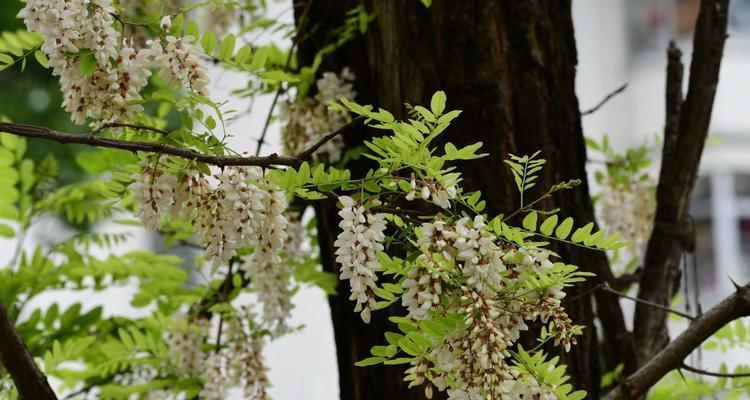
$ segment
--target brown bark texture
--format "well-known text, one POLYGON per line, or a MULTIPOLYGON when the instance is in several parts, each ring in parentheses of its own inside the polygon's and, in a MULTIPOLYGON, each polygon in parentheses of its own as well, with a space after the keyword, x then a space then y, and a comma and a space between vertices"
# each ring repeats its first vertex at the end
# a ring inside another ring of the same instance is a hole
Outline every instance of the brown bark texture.
POLYGON ((0 361, 10 375, 16 387, 21 399, 30 400, 57 400, 56 396, 49 384, 46 377, 38 368, 31 353, 24 343, 3 303, 0 301, 0 361))
MULTIPOLYGON (((683 102, 681 92, 683 69, 680 59, 680 52, 672 43, 668 51, 666 108, 667 114, 661 169, 657 191, 657 206, 653 232, 648 244, 638 295, 640 299, 668 306, 679 288, 679 262, 683 253, 692 247, 693 228, 688 219, 690 197, 698 172, 700 161, 708 131, 727 31, 729 0, 703 0, 696 24, 688 90, 683 102)), ((634 325, 638 364, 643 365, 669 343, 666 312, 638 303, 635 308, 634 325)))
MULTIPOLYGON (((583 184, 575 189, 558 193, 542 205, 547 208, 559 207, 581 224, 595 219, 586 181, 586 152, 581 128, 579 107, 575 92, 576 54, 570 2, 502 1, 436 1, 427 9, 419 1, 382 0, 365 2, 367 10, 375 16, 364 35, 355 38, 326 58, 320 70, 337 72, 346 66, 356 74, 357 102, 384 107, 398 117, 406 118, 404 103, 427 104, 434 91, 445 90, 449 108, 465 111, 442 137, 459 147, 483 141, 482 151, 490 153, 489 157, 459 165, 468 189, 481 189, 490 215, 513 212, 518 206, 518 195, 511 175, 502 162, 509 153, 521 155, 541 150, 548 163, 531 199, 553 184, 572 179, 583 179, 583 184)), ((562 355, 576 387, 587 390, 592 398, 598 398, 602 355, 607 370, 624 361, 628 373, 634 364, 631 342, 616 295, 604 292, 595 293, 604 336, 603 347, 599 347, 594 321, 591 285, 605 281, 614 287, 615 283, 604 254, 573 246, 559 245, 555 248, 565 260, 597 274, 597 278, 568 291, 572 300, 565 305, 575 323, 587 326, 573 351, 562 355)), ((402 312, 397 309, 375 312, 371 324, 365 325, 353 311, 346 282, 340 282, 337 295, 330 302, 336 340, 342 399, 362 399, 421 398, 420 390, 408 390, 402 380, 403 366, 354 367, 353 363, 368 356, 371 345, 384 344, 383 331, 395 329, 387 320, 388 312, 402 312)), ((315 0, 312 5, 299 48, 299 65, 310 65, 317 51, 328 43, 331 30, 342 25, 347 11, 361 3, 348 0, 315 0)), ((332 245, 339 230, 335 204, 329 203, 316 206, 322 261, 327 271, 338 271, 332 245)), ((348 145, 357 146, 365 136, 378 133, 363 130, 348 136, 348 145)), ((368 166, 364 164, 348 166, 361 173, 368 166)), ((305 6, 300 3, 296 8, 298 16, 305 6)))

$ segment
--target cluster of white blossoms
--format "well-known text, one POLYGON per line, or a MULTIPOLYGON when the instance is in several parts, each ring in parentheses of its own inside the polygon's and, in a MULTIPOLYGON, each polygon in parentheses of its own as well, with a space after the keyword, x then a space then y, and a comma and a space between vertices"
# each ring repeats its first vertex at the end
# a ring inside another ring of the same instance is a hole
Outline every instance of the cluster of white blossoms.
POLYGON ((203 368, 206 358, 202 346, 208 335, 210 326, 209 320, 205 319, 188 318, 183 316, 176 319, 174 329, 169 332, 167 340, 170 358, 174 361, 180 372, 186 376, 197 376, 203 368))
POLYGON ((47 55, 53 74, 60 77, 64 109, 71 113, 71 120, 82 125, 88 118, 94 120, 96 125, 130 121, 144 108, 137 102, 142 99, 140 92, 147 85, 152 66, 160 67, 162 76, 168 82, 178 84, 182 88, 206 95, 207 75, 194 47, 186 43, 190 38, 160 37, 152 41, 149 49, 136 49, 131 40, 122 37, 115 27, 115 12, 111 0, 28 0, 19 15, 24 21, 29 31, 37 32, 43 39, 41 50, 47 55), (88 57, 92 57, 95 64, 89 68, 88 57))
POLYGON ((259 221, 256 229, 257 233, 253 241, 254 251, 243 257, 241 268, 251 280, 251 285, 263 304, 263 320, 271 326, 275 335, 280 335, 286 332, 288 328, 285 322, 292 308, 291 299, 291 277, 292 272, 290 263, 282 262, 281 252, 286 249, 288 221, 283 214, 286 208, 286 202, 282 192, 271 192, 262 198, 261 205, 263 216, 259 221))
POLYGON ((406 274, 402 304, 408 311, 407 317, 416 321, 453 313, 464 315, 463 327, 434 349, 429 360, 423 357, 416 358, 407 373, 416 376, 411 386, 424 384, 426 395, 431 398, 434 387, 441 391, 448 390, 450 399, 523 398, 546 398, 548 389, 534 384, 533 377, 519 373, 510 362, 510 350, 527 326, 528 321, 552 322, 555 328, 551 334, 556 345, 561 344, 567 351, 575 342, 573 325, 560 302, 565 296, 560 283, 538 291, 529 291, 521 282, 529 276, 544 274, 554 266, 546 251, 501 244, 500 240, 486 228, 482 216, 472 219, 465 217, 449 224, 440 219, 422 225, 417 243, 422 251, 406 274))
POLYGON ((371 212, 362 205, 350 197, 342 196, 338 199, 344 207, 338 212, 341 219, 339 226, 342 230, 334 244, 337 256, 336 261, 341 264, 340 278, 349 280, 351 291, 350 300, 356 301, 355 312, 360 312, 364 322, 369 323, 372 309, 374 308, 376 301, 373 290, 376 286, 377 276, 376 272, 380 269, 376 253, 384 249, 383 242, 385 238, 386 221, 384 214, 371 212))
POLYGON ((261 258, 276 257, 282 248, 275 243, 285 241, 283 210, 287 207, 283 192, 273 190, 269 191, 259 186, 263 182, 262 171, 256 167, 228 166, 214 176, 209 176, 191 167, 180 172, 181 178, 158 165, 150 156, 138 163, 143 170, 132 175, 133 182, 128 186, 134 193, 134 201, 137 206, 136 215, 148 229, 158 229, 169 217, 190 221, 200 242, 206 249, 206 257, 216 267, 227 264, 240 247, 257 246, 261 258), (273 238, 268 235, 269 224, 282 228, 273 230, 273 238))
POLYGON ((407 194, 405 198, 410 201, 415 199, 419 195, 423 200, 428 200, 441 207, 447 209, 451 207, 450 201, 457 196, 456 183, 449 184, 445 188, 436 181, 428 178, 421 181, 421 189, 418 190, 418 187, 416 177, 413 175, 411 179, 411 191, 407 194))
MULTIPOLYGON (((187 89, 203 96, 208 96, 207 88, 209 81, 206 67, 201 63, 199 50, 190 43, 194 39, 190 36, 178 37, 169 35, 146 42, 154 59, 155 65, 160 68, 160 77, 169 85, 176 89, 187 89)), ((168 17, 162 20, 162 29, 168 30, 172 27, 168 17)))
MULTIPOLYGON (((317 92, 313 98, 303 97, 294 102, 287 101, 281 102, 281 119, 287 122, 282 129, 282 139, 285 152, 291 155, 297 154, 310 147, 327 134, 341 128, 351 121, 351 116, 347 111, 329 109, 329 104, 338 102, 342 98, 353 100, 356 95, 352 82, 355 78, 348 68, 344 68, 340 75, 330 72, 324 72, 321 78, 317 80, 317 92)), ((327 142, 318 150, 317 154, 326 154, 329 162, 335 162, 340 159, 344 143, 340 135, 327 142)))
POLYGON ((233 318, 227 322, 226 330, 222 334, 225 345, 217 351, 211 353, 206 360, 201 376, 203 387, 199 398, 210 400, 226 400, 230 387, 242 387, 246 399, 265 400, 269 398, 267 392, 269 384, 266 372, 266 367, 262 356, 263 338, 255 332, 248 331, 247 327, 252 325, 255 315, 249 307, 241 307, 233 318))
POLYGON ((656 184, 653 179, 629 181, 625 186, 617 185, 611 181, 604 186, 597 203, 601 223, 608 232, 620 234, 621 238, 637 247, 646 243, 651 235, 656 207, 655 190, 656 184))
POLYGON ((157 162, 149 157, 140 162, 142 170, 133 175, 130 189, 134 191, 134 201, 137 205, 136 216, 140 218, 146 228, 157 229, 170 217, 190 222, 199 241, 205 248, 205 258, 215 266, 227 265, 241 247, 251 248, 252 252, 242 257, 240 268, 251 280, 252 288, 263 305, 263 318, 278 336, 288 330, 285 322, 291 310, 292 276, 291 264, 282 261, 281 253, 290 252, 291 244, 287 243, 287 220, 284 213, 288 205, 283 192, 274 188, 264 180, 260 168, 230 166, 211 177, 191 167, 181 172, 180 177, 159 167, 157 162))

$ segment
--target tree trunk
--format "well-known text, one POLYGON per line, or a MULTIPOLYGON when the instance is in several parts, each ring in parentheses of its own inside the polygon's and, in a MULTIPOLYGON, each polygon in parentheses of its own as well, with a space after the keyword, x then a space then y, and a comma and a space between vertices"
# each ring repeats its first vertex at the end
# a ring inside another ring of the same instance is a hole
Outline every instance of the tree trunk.
MULTIPOLYGON (((571 216, 581 224, 595 219, 586 181, 586 155, 575 88, 576 49, 569 1, 540 2, 528 0, 435 1, 429 9, 416 0, 374 0, 366 2, 367 10, 375 16, 365 35, 356 37, 324 60, 321 71, 338 71, 347 65, 356 75, 357 102, 386 108, 397 117, 405 117, 404 103, 427 104, 434 91, 445 90, 449 108, 465 111, 442 137, 459 147, 481 141, 489 157, 459 164, 467 188, 481 190, 491 217, 499 213, 509 214, 518 207, 518 195, 511 175, 502 161, 510 153, 521 155, 541 150, 548 163, 532 198, 553 184, 572 179, 582 179, 584 184, 572 190, 559 192, 544 204, 545 208, 561 207, 564 217, 571 216)), ((566 307, 575 323, 587 327, 571 353, 562 356, 576 387, 587 390, 590 398, 598 398, 602 361, 608 370, 625 361, 627 373, 634 365, 631 336, 627 332, 617 298, 607 293, 596 293, 596 300, 604 337, 601 348, 594 323, 594 308, 589 289, 600 280, 615 284, 604 254, 573 246, 555 246, 563 260, 597 274, 597 278, 569 290, 566 307)), ((374 313, 372 322, 366 326, 352 310, 347 282, 340 282, 337 296, 330 299, 337 349, 342 399, 421 399, 421 390, 408 390, 402 379, 403 366, 354 368, 353 363, 368 356, 371 345, 384 344, 382 333, 390 328, 385 310, 374 313)), ((317 0, 312 3, 299 47, 300 65, 309 65, 318 50, 326 44, 331 30, 342 26, 346 11, 360 4, 352 0, 317 0)), ((338 232, 336 206, 330 203, 317 206, 318 229, 323 267, 330 271, 338 271, 332 245, 338 232)), ((363 133, 347 145, 355 146, 371 132, 363 133)), ((305 5, 299 4, 295 7, 298 18, 305 5)))

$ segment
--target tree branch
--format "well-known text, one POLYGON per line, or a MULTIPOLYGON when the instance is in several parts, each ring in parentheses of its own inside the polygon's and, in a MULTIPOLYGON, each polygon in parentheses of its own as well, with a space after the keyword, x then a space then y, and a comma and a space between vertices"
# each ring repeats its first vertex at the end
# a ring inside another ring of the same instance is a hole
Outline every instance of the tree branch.
MULTIPOLYGON (((352 122, 326 135, 317 143, 297 156, 281 156, 275 153, 265 156, 249 156, 245 157, 231 156, 220 156, 201 153, 193 150, 181 148, 162 143, 154 143, 138 141, 130 141, 100 137, 94 135, 97 131, 87 134, 78 134, 54 131, 48 128, 25 124, 9 123, 0 123, 0 131, 19 136, 46 139, 65 144, 81 144, 96 147, 119 149, 134 152, 140 151, 154 153, 171 155, 189 160, 193 160, 221 167, 228 166, 258 166, 262 167, 279 166, 288 166, 295 167, 311 157, 313 152, 319 148, 327 141, 350 130, 363 119, 355 118, 352 122)), ((138 129, 146 129, 140 125, 138 129)))
MULTIPOLYGON (((719 74, 726 34, 728 6, 728 0, 702 0, 695 30, 689 87, 687 95, 683 103, 681 90, 683 70, 680 52, 672 42, 667 52, 668 56, 666 98, 666 119, 662 163, 657 191, 657 206, 653 231, 648 243, 642 277, 640 281, 638 298, 650 302, 667 306, 678 289, 679 281, 679 261, 687 246, 681 234, 674 234, 685 230, 690 204, 690 196, 696 179, 701 156, 708 130, 719 74)), ((666 312, 641 303, 636 305, 634 320, 634 334, 639 365, 644 365, 669 342, 666 312)))
POLYGON ((21 399, 36 400, 57 400, 56 396, 49 384, 45 375, 38 369, 30 352, 24 343, 9 316, 1 300, 0 303, 0 360, 10 375, 16 387, 21 399))
POLYGON ((740 288, 734 293, 715 306, 693 320, 686 330, 671 342, 634 373, 624 380, 614 389, 603 398, 606 400, 634 399, 643 394, 667 373, 684 365, 682 361, 704 341, 728 323, 736 319, 750 315, 750 284, 740 288))
POLYGON ((684 363, 682 363, 679 368, 696 374, 709 376, 723 378, 741 378, 750 377, 750 373, 728 373, 714 372, 701 369, 690 366, 684 363))
POLYGON ((627 87, 629 83, 625 83, 610 93, 595 106, 587 110, 580 113, 581 117, 589 115, 594 113, 602 107, 610 100, 616 96, 624 91, 627 87))

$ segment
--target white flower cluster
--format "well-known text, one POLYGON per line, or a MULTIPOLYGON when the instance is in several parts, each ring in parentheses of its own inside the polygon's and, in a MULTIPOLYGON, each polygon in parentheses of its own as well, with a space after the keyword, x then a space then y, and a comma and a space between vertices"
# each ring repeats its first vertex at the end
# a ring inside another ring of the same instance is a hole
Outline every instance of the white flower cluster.
POLYGON ((115 28, 113 16, 115 12, 111 0, 28 0, 19 14, 29 30, 39 33, 43 39, 41 50, 47 55, 53 74, 60 77, 64 109, 71 113, 71 120, 82 125, 88 118, 93 119, 97 125, 131 120, 144 109, 138 102, 141 98, 140 92, 148 82, 153 56, 167 82, 179 82, 181 87, 188 88, 205 95, 208 82, 205 69, 192 47, 183 43, 186 39, 167 36, 165 47, 161 47, 161 39, 153 41, 151 49, 136 49, 128 39, 118 40, 119 34, 115 28), (92 72, 84 73, 84 66, 89 64, 88 58, 93 56, 92 72))
POLYGON ((656 184, 652 179, 629 182, 626 186, 617 185, 611 181, 604 186, 597 204, 601 223, 606 230, 612 233, 618 233, 623 240, 630 242, 635 246, 639 246, 647 242, 652 230, 656 207, 655 190, 656 184))
POLYGON ((287 259, 294 263, 298 263, 303 262, 306 256, 305 248, 306 232, 301 219, 302 217, 298 211, 288 211, 286 215, 287 223, 287 238, 284 247, 284 253, 287 259))
POLYGON ((203 387, 199 398, 210 400, 221 400, 226 399, 228 390, 232 387, 241 387, 244 391, 245 397, 249 399, 264 400, 269 398, 267 392, 269 384, 266 374, 266 367, 262 356, 263 338, 255 332, 248 332, 245 327, 252 325, 255 315, 249 307, 241 307, 232 320, 228 321, 226 329, 223 333, 225 346, 210 355, 207 359, 201 375, 203 387))
POLYGON ((529 291, 520 283, 528 277, 547 273, 553 266, 546 251, 534 249, 519 249, 511 245, 500 245, 499 239, 486 228, 483 218, 479 216, 471 220, 467 216, 449 224, 441 220, 423 224, 417 242, 422 251, 409 271, 402 285, 406 290, 402 296, 402 305, 407 308, 409 319, 420 320, 430 318, 432 312, 440 314, 457 313, 464 315, 463 329, 449 337, 431 353, 430 362, 425 358, 416 358, 407 373, 416 376, 412 386, 424 384, 426 395, 430 397, 434 389, 442 391, 447 390, 451 399, 520 398, 547 398, 546 389, 534 384, 533 377, 519 373, 508 361, 511 349, 520 336, 521 332, 528 329, 526 322, 539 319, 544 322, 552 321, 555 327, 552 333, 556 345, 561 344, 568 350, 575 341, 572 323, 559 302, 565 295, 560 284, 549 287, 542 291, 529 291), (464 282, 459 286, 454 285, 456 281, 464 282))
MULTIPOLYGON (((317 80, 317 93, 313 98, 305 97, 294 102, 285 101, 281 105, 281 119, 287 122, 282 129, 282 139, 286 153, 292 155, 300 153, 317 142, 325 135, 342 127, 351 121, 349 113, 345 111, 328 109, 329 104, 338 102, 341 97, 351 100, 355 98, 356 94, 351 83, 355 78, 348 68, 344 68, 340 75, 330 72, 324 72, 322 78, 317 80)), ((329 161, 334 162, 340 159, 344 144, 340 135, 327 142, 318 150, 318 154, 326 154, 329 161)))
POLYGON ((383 242, 385 238, 384 232, 386 227, 385 215, 381 213, 372 213, 349 196, 342 196, 338 199, 344 207, 338 212, 342 220, 339 225, 342 230, 334 244, 336 248, 337 262, 341 264, 341 270, 340 279, 349 279, 351 290, 350 300, 356 301, 355 312, 361 312, 361 317, 365 323, 369 323, 372 309, 375 305, 375 296, 372 289, 376 286, 377 277, 376 273, 380 267, 375 253, 384 249, 383 242))
MULTIPOLYGON (((187 89, 203 96, 208 96, 207 88, 209 81, 206 68, 202 63, 199 57, 199 50, 189 42, 193 40, 192 36, 178 37, 169 35, 164 38, 147 42, 154 57, 155 65, 160 67, 160 77, 169 85, 177 89, 187 89), (163 41, 167 43, 163 45, 163 41)), ((167 27, 172 24, 168 21, 163 21, 162 25, 167 27)))
POLYGON ((129 188, 134 191, 134 200, 137 206, 136 214, 148 229, 158 229, 167 217, 186 219, 191 222, 200 243, 206 247, 206 258, 216 266, 227 264, 239 247, 256 245, 262 232, 261 226, 268 213, 275 213, 279 205, 274 205, 274 211, 264 210, 263 206, 269 204, 267 198, 279 195, 260 188, 256 183, 261 179, 261 172, 258 168, 238 167, 227 167, 213 178, 217 184, 212 184, 208 177, 200 171, 190 168, 183 171, 181 179, 171 172, 162 171, 150 158, 146 158, 139 164, 143 170, 132 175, 133 182, 129 188))
POLYGON ((176 320, 175 328, 168 335, 167 341, 170 356, 177 366, 179 371, 187 376, 197 376, 202 370, 205 360, 205 354, 201 347, 207 338, 210 324, 207 319, 202 319, 188 318, 183 316, 176 320))
POLYGON ((48 57, 53 73, 59 77, 64 96, 63 105, 66 111, 70 112, 73 122, 83 123, 88 117, 104 123, 132 119, 134 114, 143 110, 142 106, 132 103, 141 99, 140 91, 146 84, 151 73, 146 53, 135 50, 127 40, 123 40, 121 47, 117 50, 118 34, 114 27, 114 11, 111 0, 56 0, 52 1, 29 0, 19 14, 29 30, 39 33, 43 39, 42 50, 48 57), (96 64, 92 73, 86 75, 82 72, 81 63, 86 54, 93 54, 96 64))
POLYGON ((181 178, 158 167, 150 157, 140 162, 142 170, 132 175, 133 183, 129 186, 134 192, 134 200, 137 206, 136 214, 147 229, 158 229, 168 217, 186 220, 190 222, 199 241, 205 248, 205 256, 214 266, 227 265, 240 247, 251 247, 253 251, 243 257, 240 267, 251 280, 252 287, 263 305, 263 318, 279 336, 288 329, 285 322, 291 311, 292 277, 291 263, 282 262, 281 254, 286 251, 288 223, 284 212, 288 206, 283 191, 261 189, 261 183, 267 186, 262 177, 262 171, 255 167, 226 167, 212 178, 216 183, 212 184, 208 177, 195 169, 189 168, 181 173, 181 178))
POLYGON ((283 214, 286 208, 286 202, 284 196, 281 192, 272 192, 266 194, 261 200, 263 215, 259 222, 253 242, 254 251, 244 257, 241 267, 251 279, 251 285, 263 304, 263 320, 271 326, 275 335, 280 335, 286 332, 288 328, 285 322, 292 308, 291 300, 291 264, 283 262, 280 254, 284 248, 287 238, 288 221, 283 214))
MULTIPOLYGON (((451 205, 450 201, 456 197, 457 193, 455 183, 451 183, 445 188, 437 182, 429 178, 422 180, 421 184, 422 186, 419 194, 424 200, 428 200, 441 207, 446 209, 450 209, 451 205)), ((412 175, 411 182, 411 191, 407 194, 405 198, 410 201, 416 199, 418 190, 416 177, 412 175)))

